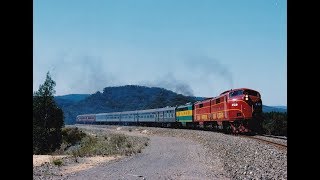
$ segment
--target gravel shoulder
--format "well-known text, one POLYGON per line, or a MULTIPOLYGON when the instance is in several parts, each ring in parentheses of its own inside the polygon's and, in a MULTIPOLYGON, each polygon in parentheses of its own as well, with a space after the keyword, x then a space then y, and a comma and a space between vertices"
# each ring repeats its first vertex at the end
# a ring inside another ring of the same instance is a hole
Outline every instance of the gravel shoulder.
MULTIPOLYGON (((149 145, 138 154, 132 156, 118 157, 111 160, 103 161, 78 171, 69 171, 69 173, 59 173, 50 177, 50 179, 287 179, 287 151, 280 151, 277 148, 255 140, 213 132, 194 130, 142 127, 128 126, 124 127, 114 126, 93 126, 77 125, 77 127, 84 129, 93 133, 102 133, 107 132, 120 133, 132 136, 144 136, 150 139, 149 145)), ((62 169, 69 167, 68 162, 65 166, 55 167, 58 172, 67 172, 62 169)), ((79 161, 78 163, 84 163, 79 161)))
POLYGON ((70 179, 138 179, 227 179, 223 170, 222 165, 218 166, 219 162, 216 162, 217 166, 215 167, 211 166, 211 162, 206 157, 206 150, 198 143, 175 137, 164 137, 154 136, 150 138, 150 144, 142 153, 135 156, 123 159, 117 162, 89 169, 81 172, 69 178, 70 179))

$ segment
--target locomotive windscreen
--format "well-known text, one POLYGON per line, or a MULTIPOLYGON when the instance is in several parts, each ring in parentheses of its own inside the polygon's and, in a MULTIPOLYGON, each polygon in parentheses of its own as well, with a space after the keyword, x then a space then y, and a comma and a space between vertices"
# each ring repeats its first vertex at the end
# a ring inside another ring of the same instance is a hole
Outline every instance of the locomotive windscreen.
POLYGON ((248 95, 260 97, 260 94, 256 91, 250 90, 246 90, 245 89, 244 94, 248 94, 248 95))
POLYGON ((251 90, 236 90, 234 91, 229 93, 229 97, 233 97, 245 94, 247 94, 251 96, 261 97, 260 96, 260 95, 257 91, 251 90))

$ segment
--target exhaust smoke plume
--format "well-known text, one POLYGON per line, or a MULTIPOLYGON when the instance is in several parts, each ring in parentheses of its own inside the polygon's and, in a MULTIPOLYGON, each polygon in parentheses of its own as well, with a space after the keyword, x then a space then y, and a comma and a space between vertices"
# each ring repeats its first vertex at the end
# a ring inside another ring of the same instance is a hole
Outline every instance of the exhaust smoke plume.
POLYGON ((82 56, 78 57, 70 56, 65 55, 53 64, 51 72, 53 76, 57 83, 56 89, 60 89, 61 94, 76 93, 87 93, 89 92, 94 93, 97 91, 101 90, 106 86, 114 84, 116 78, 110 73, 106 70, 107 68, 104 63, 100 58, 93 56, 82 56), (69 76, 65 76, 66 73, 69 76))
POLYGON ((205 75, 203 76, 217 75, 224 79, 229 85, 231 90, 232 87, 233 89, 233 76, 226 65, 222 64, 221 62, 216 59, 204 56, 200 56, 196 57, 194 56, 190 56, 185 62, 185 64, 190 68, 188 69, 192 69, 192 72, 201 72, 205 75))
POLYGON ((177 80, 174 76, 173 73, 170 72, 163 77, 158 79, 154 82, 142 82, 141 84, 146 86, 153 87, 159 87, 167 89, 177 93, 182 94, 186 96, 193 96, 193 91, 191 87, 186 83, 182 81, 177 80))

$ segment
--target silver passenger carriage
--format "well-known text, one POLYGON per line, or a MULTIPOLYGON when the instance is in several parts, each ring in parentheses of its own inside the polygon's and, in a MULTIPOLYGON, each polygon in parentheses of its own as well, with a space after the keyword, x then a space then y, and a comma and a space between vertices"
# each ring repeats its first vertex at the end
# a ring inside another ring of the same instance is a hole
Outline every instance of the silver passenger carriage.
POLYGON ((121 112, 113 112, 111 113, 102 113, 96 114, 96 122, 120 122, 121 120, 121 112))
POLYGON ((81 115, 78 115, 76 118, 76 122, 81 124, 84 123, 94 123, 96 122, 96 118, 95 114, 85 114, 81 115))
MULTIPOLYGON (((176 107, 163 107, 165 108, 149 109, 145 110, 127 111, 121 112, 103 113, 99 113, 94 115, 95 119, 93 120, 98 124, 114 124, 135 125, 141 125, 162 126, 169 126, 176 125, 175 108, 176 107)), ((78 115, 80 116, 87 117, 87 115, 78 115)))
POLYGON ((153 109, 144 110, 140 110, 138 111, 139 117, 139 122, 160 122, 158 123, 167 122, 175 122, 175 107, 167 107, 163 108, 153 109))

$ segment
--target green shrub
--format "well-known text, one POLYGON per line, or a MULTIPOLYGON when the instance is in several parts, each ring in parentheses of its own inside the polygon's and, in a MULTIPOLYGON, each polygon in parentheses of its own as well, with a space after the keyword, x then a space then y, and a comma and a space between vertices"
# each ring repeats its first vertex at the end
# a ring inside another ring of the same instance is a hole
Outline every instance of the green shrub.
POLYGON ((110 137, 110 145, 114 146, 118 148, 121 147, 126 143, 127 139, 125 135, 121 134, 112 134, 110 137))
POLYGON ((62 136, 63 142, 69 145, 69 146, 74 145, 82 140, 86 135, 85 133, 80 130, 76 127, 77 128, 63 128, 62 131, 62 136))
POLYGON ((148 138, 140 137, 132 137, 121 134, 109 134, 106 136, 99 136, 95 137, 89 136, 84 137, 78 145, 69 148, 67 152, 67 154, 71 154, 74 158, 79 157, 87 156, 102 155, 130 155, 132 154, 141 152, 141 149, 147 144, 148 138))
POLYGON ((60 159, 54 159, 53 158, 52 163, 57 166, 61 166, 63 163, 64 162, 60 159))

